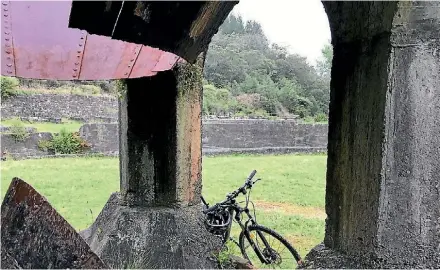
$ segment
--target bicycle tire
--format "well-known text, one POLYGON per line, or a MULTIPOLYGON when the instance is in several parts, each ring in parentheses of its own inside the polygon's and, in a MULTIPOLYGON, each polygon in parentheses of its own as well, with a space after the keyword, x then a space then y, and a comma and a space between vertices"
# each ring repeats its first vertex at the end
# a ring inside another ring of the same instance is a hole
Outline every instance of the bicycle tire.
MULTIPOLYGON (((266 227, 259 225, 250 225, 248 228, 249 234, 253 231, 260 231, 270 235, 282 243, 290 252, 293 258, 293 259, 292 263, 297 262, 298 266, 301 266, 303 263, 301 258, 299 254, 293 246, 283 237, 275 231, 266 227)), ((252 261, 249 258, 247 253, 246 252, 244 242, 244 241, 248 239, 246 238, 243 230, 240 234, 239 239, 239 244, 240 250, 244 258, 246 259, 254 265, 252 261)))

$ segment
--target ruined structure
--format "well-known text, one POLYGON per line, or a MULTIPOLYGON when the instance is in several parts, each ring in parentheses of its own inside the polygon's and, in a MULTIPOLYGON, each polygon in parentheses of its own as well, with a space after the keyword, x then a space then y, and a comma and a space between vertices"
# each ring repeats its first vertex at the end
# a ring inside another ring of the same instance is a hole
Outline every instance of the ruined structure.
POLYGON ((1 205, 1 212, 2 216, 1 225, 1 265, 2 269, 43 269, 47 268, 54 269, 77 269, 81 268, 90 269, 106 269, 108 267, 90 248, 73 227, 71 227, 65 219, 59 215, 53 207, 49 204, 45 198, 29 185, 20 179, 14 177, 1 205))
POLYGON ((209 234, 203 226, 200 209, 201 177, 201 108, 203 56, 197 64, 180 64, 174 70, 163 72, 151 78, 143 78, 126 81, 123 89, 124 97, 120 102, 120 135, 120 193, 113 195, 93 225, 84 234, 88 242, 101 258, 113 267, 122 267, 126 264, 134 263, 140 268, 212 268, 217 266, 211 252, 220 246, 219 239, 209 234))
MULTIPOLYGON (((440 159, 440 122, 440 2, 323 2, 331 25, 334 55, 331 79, 326 210, 328 216, 324 243, 307 257, 313 266, 327 268, 362 267, 440 268, 440 159)), ((69 26, 101 35, 152 46, 177 54, 190 63, 159 74, 150 79, 143 78, 126 81, 127 93, 121 105, 120 126, 121 152, 121 193, 110 200, 95 224, 114 224, 103 228, 105 239, 100 239, 99 226, 92 227, 88 237, 93 249, 105 259, 114 255, 105 246, 112 245, 112 249, 131 248, 124 251, 128 254, 150 243, 131 241, 133 236, 152 229, 148 241, 154 241, 161 235, 161 241, 177 241, 177 245, 164 246, 166 256, 161 261, 177 260, 166 266, 193 267, 205 267, 207 264, 188 265, 179 259, 193 256, 182 251, 197 247, 184 248, 181 239, 190 240, 180 232, 191 232, 195 227, 191 212, 195 211, 200 189, 200 73, 195 63, 198 55, 206 49, 210 39, 235 3, 231 2, 169 2, 165 3, 145 2, 75 2, 72 6, 69 26), (141 217, 150 222, 148 226, 139 224, 141 217), (157 111, 161 118, 156 121, 150 117, 157 111), (158 101, 164 101, 167 109, 157 106, 158 101), (171 233, 166 233, 159 228, 170 228, 171 233), (175 246, 183 249, 170 250, 175 246), (114 235, 115 230, 123 234, 114 235), (117 239, 127 239, 127 243, 117 239)))

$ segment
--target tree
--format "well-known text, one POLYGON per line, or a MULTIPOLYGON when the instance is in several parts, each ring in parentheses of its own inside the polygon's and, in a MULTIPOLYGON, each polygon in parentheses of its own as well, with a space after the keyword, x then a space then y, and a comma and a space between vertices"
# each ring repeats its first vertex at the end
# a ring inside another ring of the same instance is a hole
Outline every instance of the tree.
POLYGON ((258 111, 273 114, 296 114, 302 117, 328 114, 329 90, 329 79, 325 75, 325 71, 330 69, 332 47, 324 47, 322 51, 322 71, 309 65, 305 57, 289 53, 286 47, 276 44, 270 44, 259 23, 255 21, 244 22, 240 16, 230 15, 212 40, 208 52, 205 65, 204 74, 206 81, 204 96, 204 113, 227 113, 254 114, 258 111), (252 97, 258 96, 259 103, 242 102, 252 97))
POLYGON ((320 59, 317 62, 317 71, 320 76, 325 78, 329 78, 330 76, 331 69, 333 56, 333 47, 328 43, 329 44, 325 44, 321 51, 322 54, 320 59))

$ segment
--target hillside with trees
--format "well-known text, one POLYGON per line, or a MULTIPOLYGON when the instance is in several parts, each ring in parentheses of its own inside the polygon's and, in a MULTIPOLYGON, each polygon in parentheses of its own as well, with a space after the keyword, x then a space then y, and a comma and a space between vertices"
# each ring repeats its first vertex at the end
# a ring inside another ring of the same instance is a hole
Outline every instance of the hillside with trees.
POLYGON ((204 74, 205 79, 203 111, 205 115, 272 116, 286 117, 295 115, 301 118, 314 118, 319 121, 327 120, 329 97, 330 70, 332 57, 332 48, 330 44, 326 45, 322 50, 322 56, 315 68, 308 63, 305 57, 289 53, 286 47, 275 44, 270 44, 259 23, 255 21, 244 22, 240 16, 230 15, 213 38, 209 48, 206 60, 204 74))

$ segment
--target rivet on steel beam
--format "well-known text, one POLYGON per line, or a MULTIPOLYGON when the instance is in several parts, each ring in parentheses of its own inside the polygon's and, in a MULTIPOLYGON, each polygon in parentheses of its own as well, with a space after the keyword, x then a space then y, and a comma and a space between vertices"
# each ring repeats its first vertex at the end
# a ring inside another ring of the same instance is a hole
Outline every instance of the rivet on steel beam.
POLYGON ((79 63, 77 62, 75 62, 75 65, 79 65, 79 63))
MULTIPOLYGON (((79 50, 78 49, 77 53, 81 53, 83 51, 79 50)), ((79 57, 78 55, 77 57, 79 57)))
POLYGON ((8 14, 4 14, 4 17, 8 17, 8 14))
POLYGON ((79 69, 75 68, 72 70, 76 71, 79 69))
POLYGON ((127 72, 125 73, 124 74, 124 75, 128 75, 128 72, 127 72))
POLYGON ((8 70, 7 73, 12 73, 12 71, 8 70))
POLYGON ((10 50, 6 50, 7 55, 8 54, 11 54, 11 51, 10 50))
POLYGON ((7 60, 11 60, 13 59, 9 56, 8 55, 7 60))
POLYGON ((6 8, 4 8, 4 11, 8 11, 8 9, 6 8))
POLYGON ((12 67, 12 64, 7 64, 8 67, 12 67))
POLYGON ((128 68, 131 68, 131 65, 128 65, 128 68))
POLYGON ((1 3, 5 6, 7 6, 8 3, 7 2, 3 2, 1 3))
POLYGON ((74 72, 73 77, 77 77, 77 73, 75 73, 74 72))
POLYGON ((82 36, 79 38, 82 40, 85 38, 82 36))
POLYGON ((77 54, 77 58, 80 58, 82 56, 78 55, 77 54))
POLYGON ((84 44, 79 44, 80 47, 84 46, 82 45, 84 44))

